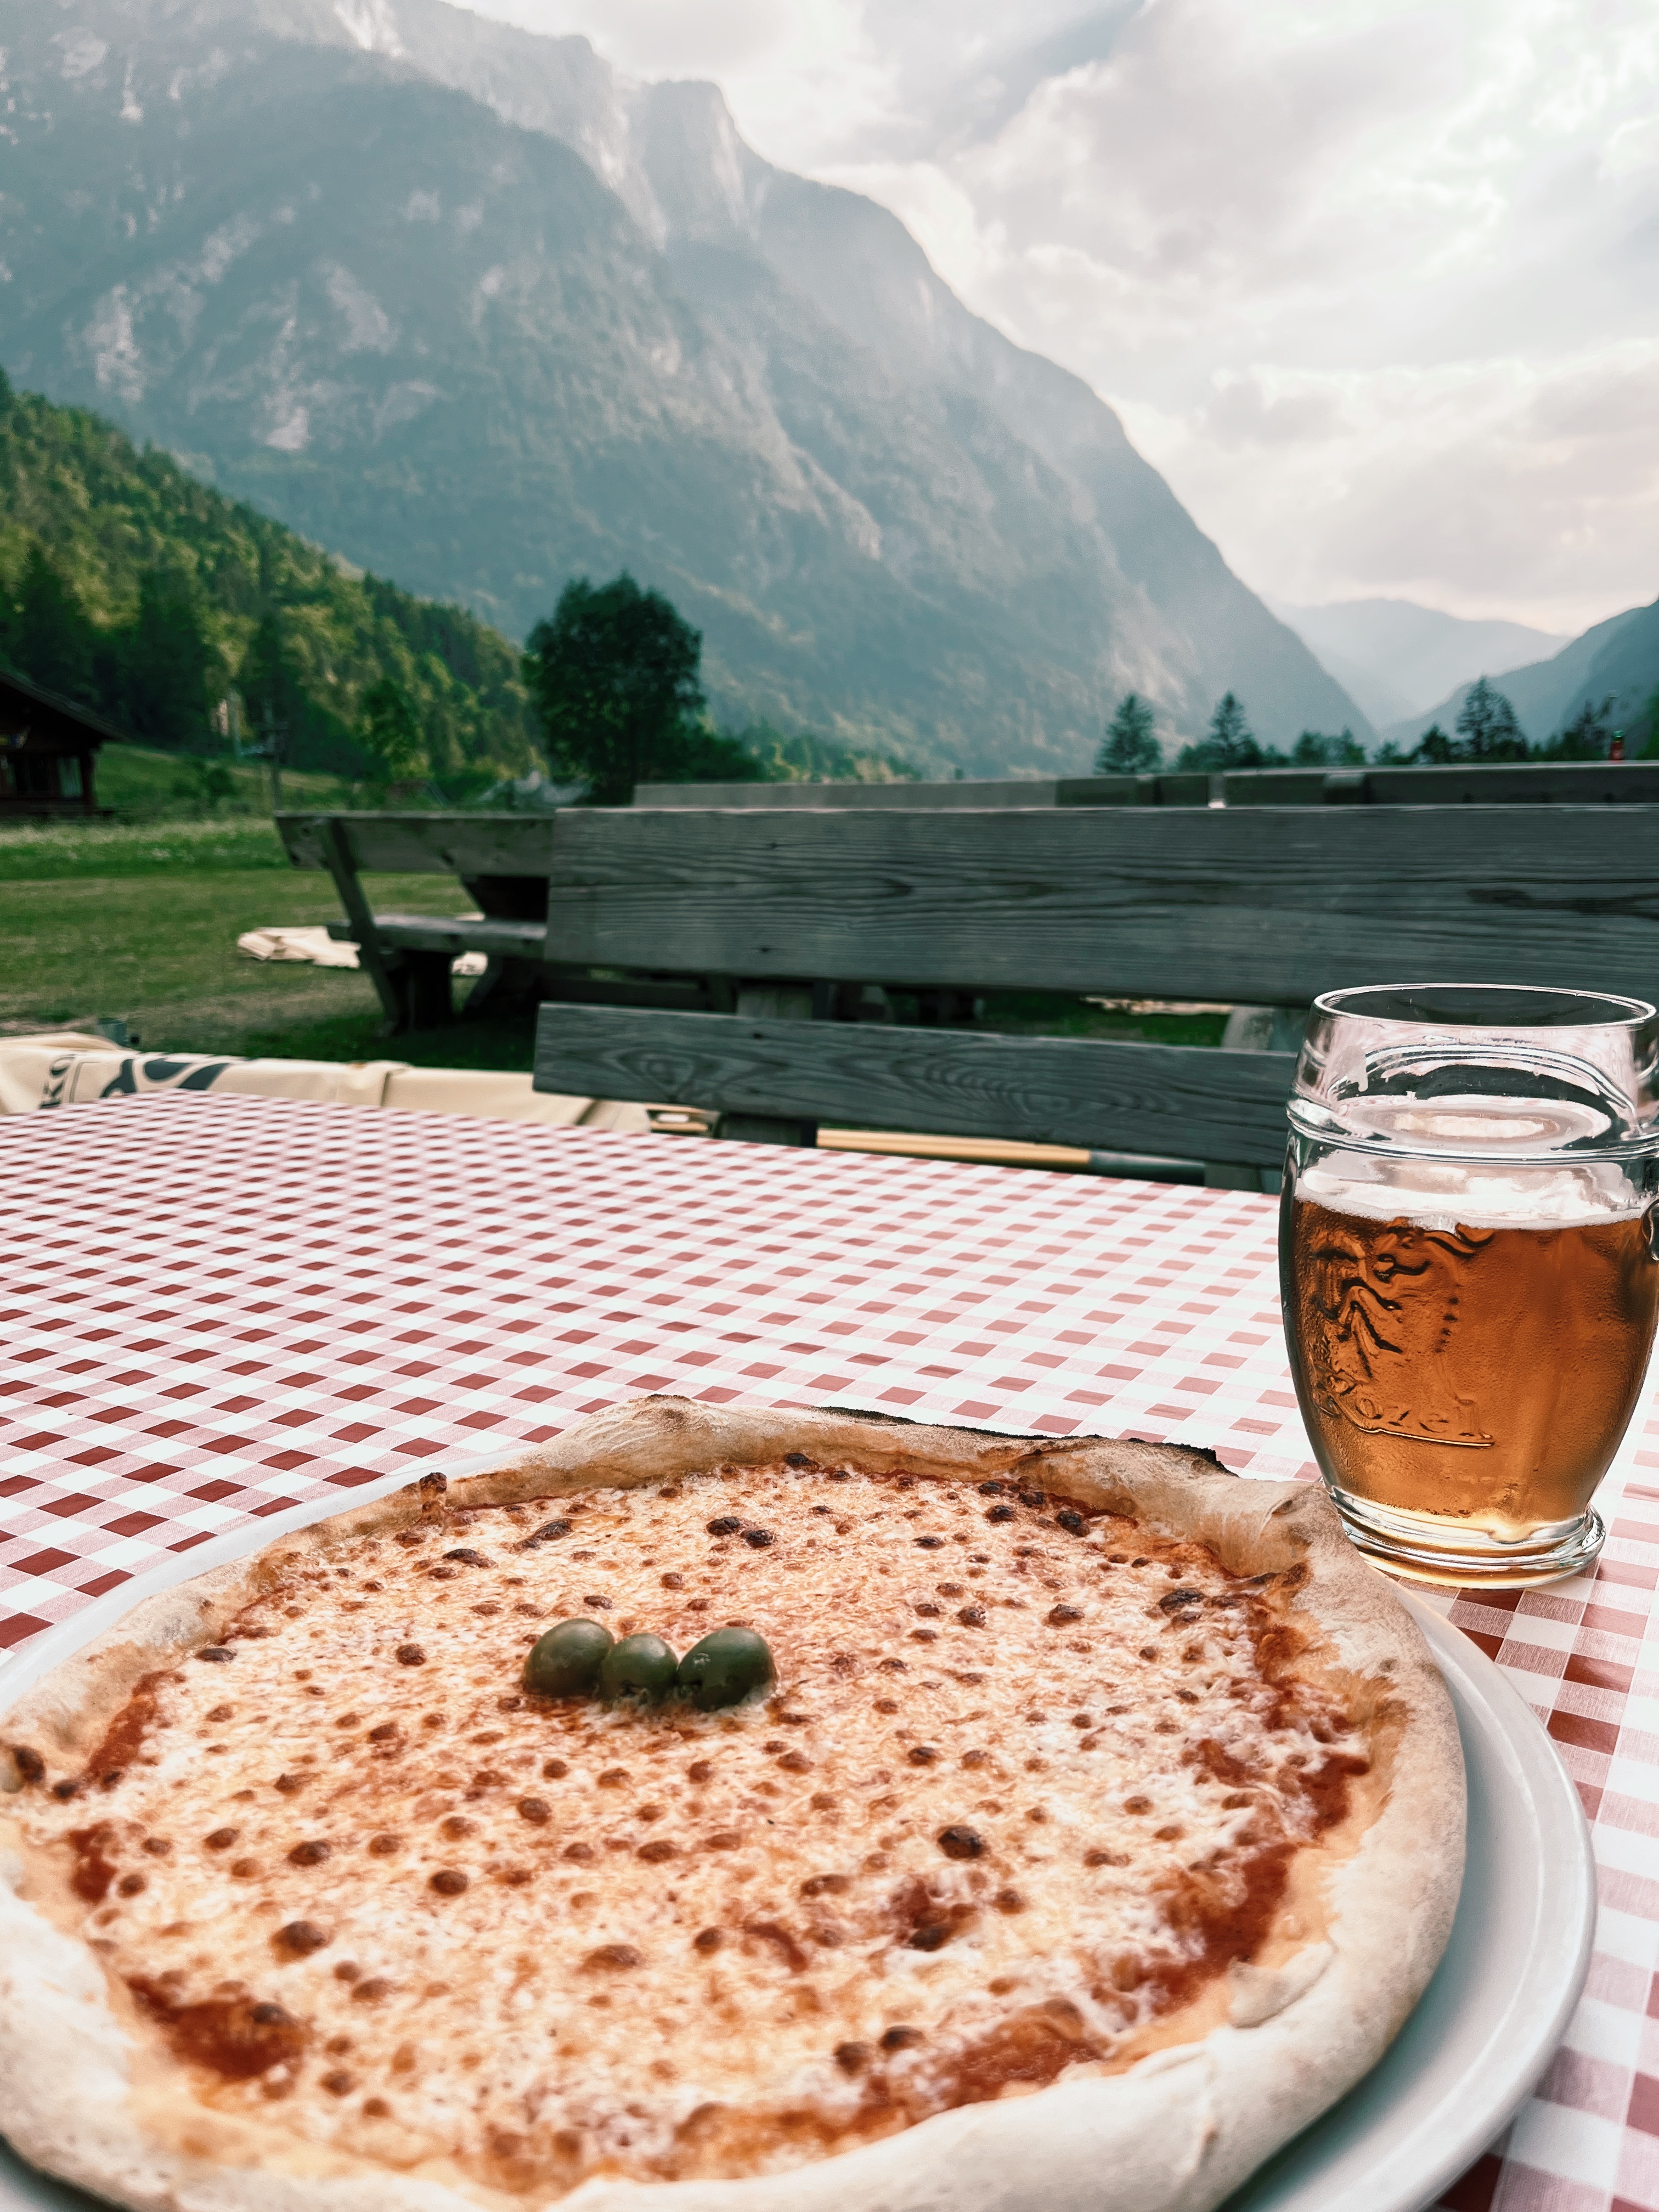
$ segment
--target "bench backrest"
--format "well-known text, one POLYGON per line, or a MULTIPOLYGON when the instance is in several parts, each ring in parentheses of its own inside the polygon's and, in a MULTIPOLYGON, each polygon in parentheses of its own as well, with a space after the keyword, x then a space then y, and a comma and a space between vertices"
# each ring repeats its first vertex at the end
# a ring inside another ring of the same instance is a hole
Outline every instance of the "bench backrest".
POLYGON ((1292 1064, 1288 1054, 1160 1048, 1105 1040, 1028 1039, 775 1017, 817 1006, 822 996, 773 986, 884 983, 954 993, 1006 988, 1298 1007, 1340 983, 1435 978, 1582 986, 1652 998, 1659 981, 1659 805, 1230 805, 569 811, 543 817, 420 815, 285 817, 283 832, 295 861, 330 866, 389 1015, 417 1022, 448 1009, 449 942, 427 951, 382 947, 355 870, 422 869, 462 875, 489 914, 519 915, 529 973, 588 1004, 544 1006, 538 1048, 538 1088, 716 1107, 733 1133, 807 1135, 816 1121, 1085 1146, 1098 1152, 1202 1153, 1209 1177, 1272 1170, 1292 1064), (663 976, 720 980, 731 1014, 682 1012, 661 1005, 663 976), (634 988, 588 976, 592 970, 653 976, 654 1005, 592 1004, 634 988), (430 967, 433 992, 402 1000, 430 967))
POLYGON ((1035 988, 1297 1006, 1338 985, 1429 978, 1580 986, 1652 996, 1659 975, 1659 808, 1440 808, 1124 810, 1065 808, 990 812, 574 810, 558 815, 551 836, 547 957, 577 964, 734 975, 949 987, 1035 988))
POLYGON ((1220 772, 1177 771, 1024 781, 878 783, 645 784, 635 789, 634 805, 655 809, 825 810, 1146 806, 1522 804, 1659 805, 1659 760, 1626 763, 1464 763, 1332 769, 1297 768, 1220 772))
POLYGON ((635 787, 633 805, 637 809, 845 810, 939 808, 976 810, 1055 805, 1060 787, 1053 778, 941 781, 714 783, 690 784, 644 783, 635 787))
POLYGON ((360 872, 450 873, 460 877, 545 877, 550 869, 554 825, 559 816, 552 811, 537 815, 479 812, 392 812, 282 813, 275 820, 293 866, 300 867, 329 868, 328 837, 330 823, 340 825, 351 864, 360 872))

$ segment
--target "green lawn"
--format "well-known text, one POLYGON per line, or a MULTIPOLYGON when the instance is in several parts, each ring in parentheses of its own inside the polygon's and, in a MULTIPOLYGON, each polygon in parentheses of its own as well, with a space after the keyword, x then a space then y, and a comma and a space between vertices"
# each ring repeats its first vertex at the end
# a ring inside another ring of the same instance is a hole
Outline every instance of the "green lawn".
POLYGON ((142 878, 153 881, 158 874, 197 876, 200 872, 291 873, 286 853, 270 818, 234 816, 221 819, 166 820, 145 823, 46 823, 0 829, 0 882, 142 878))
MULTIPOLYGON (((271 804, 268 770, 260 763, 234 761, 223 755, 211 763, 183 755, 125 743, 106 744, 99 754, 94 770, 94 796, 100 809, 112 809, 122 821, 190 817, 209 811, 210 804, 230 814, 268 815, 271 804), (232 787, 228 798, 210 802, 206 793, 209 767, 228 778, 232 787)), ((283 778, 283 808, 337 808, 351 805, 350 786, 337 776, 289 771, 283 778)))
MULTIPOLYGON (((122 1018, 147 1049, 345 1060, 391 1056, 419 1064, 528 1069, 532 1056, 530 1024, 471 1024, 386 1041, 380 1036, 380 1010, 368 978, 356 972, 256 962, 236 951, 238 934, 264 924, 321 924, 339 919, 339 904, 326 876, 289 870, 262 853, 248 865, 223 866, 208 840, 196 846, 173 824, 147 867, 131 846, 114 849, 121 872, 93 873, 84 854, 40 853, 33 874, 13 833, 0 834, 0 1033, 50 1027, 88 1028, 98 1017, 122 1018)), ((468 911, 469 901, 459 881, 436 875, 368 878, 370 896, 385 907, 441 915, 468 911)), ((270 847, 276 843, 269 824, 258 825, 270 847)), ((97 833, 62 832, 76 841, 97 833)))

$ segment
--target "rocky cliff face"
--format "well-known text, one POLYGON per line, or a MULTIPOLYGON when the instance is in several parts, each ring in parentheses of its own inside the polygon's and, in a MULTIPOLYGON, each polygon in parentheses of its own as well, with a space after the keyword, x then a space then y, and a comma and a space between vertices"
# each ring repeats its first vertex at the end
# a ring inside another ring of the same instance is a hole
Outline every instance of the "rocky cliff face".
POLYGON ((714 87, 623 82, 580 40, 535 38, 432 0, 0 0, 9 137, 0 154, 1 349, 15 381, 97 405, 331 549, 422 592, 455 598, 521 636, 573 574, 631 569, 668 592, 702 629, 715 708, 896 748, 936 772, 1053 774, 1084 769, 1117 695, 1135 687, 1158 702, 1172 733, 1197 735, 1222 690, 1239 691, 1262 738, 1364 724, 1353 702, 1235 576, 1088 387, 967 313, 896 219, 868 201, 778 171, 744 147, 714 87))

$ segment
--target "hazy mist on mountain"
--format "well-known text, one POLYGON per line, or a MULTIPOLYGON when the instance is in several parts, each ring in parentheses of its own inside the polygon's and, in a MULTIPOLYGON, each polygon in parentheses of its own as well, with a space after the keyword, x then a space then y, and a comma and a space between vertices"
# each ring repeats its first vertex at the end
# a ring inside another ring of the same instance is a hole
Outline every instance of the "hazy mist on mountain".
POLYGON ((1312 606, 1295 605, 1266 595, 1271 610, 1292 629, 1379 728, 1430 708, 1455 686, 1471 682, 1485 671, 1540 659, 1567 645, 1568 639, 1515 622, 1467 619, 1396 599, 1364 599, 1312 606))
MULTIPOLYGON (((1641 729, 1644 743, 1655 699, 1659 696, 1659 600, 1651 605, 1626 610, 1589 629, 1549 659, 1516 666, 1482 670, 1511 703, 1522 732, 1534 744, 1542 744, 1564 729, 1583 707, 1605 708, 1610 726, 1641 729)), ((1450 732, 1471 684, 1461 683, 1425 713, 1420 711, 1387 727, 1383 735, 1405 748, 1413 747, 1432 722, 1450 732)))
POLYGON ((1158 702, 1170 734, 1196 734, 1223 689, 1237 690, 1264 738, 1364 723, 1349 697, 1234 575, 1090 389, 966 313, 896 220, 864 198, 788 176, 745 149, 714 87, 625 83, 580 39, 544 39, 422 0, 0 0, 8 119, 0 216, 5 363, 18 383, 94 404, 322 543, 421 592, 457 599, 521 637, 573 574, 632 570, 668 592, 706 634, 706 673, 716 710, 890 745, 936 769, 1033 774, 1085 767, 1117 695, 1135 687, 1158 702))

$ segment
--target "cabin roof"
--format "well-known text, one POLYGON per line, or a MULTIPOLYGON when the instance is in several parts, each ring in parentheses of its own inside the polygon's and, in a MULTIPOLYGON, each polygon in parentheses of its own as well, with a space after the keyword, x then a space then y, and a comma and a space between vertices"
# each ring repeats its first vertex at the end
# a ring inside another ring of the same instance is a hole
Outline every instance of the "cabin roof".
POLYGON ((106 742, 124 742, 126 734, 97 714, 7 670, 0 669, 0 743, 10 745, 19 728, 25 732, 24 744, 31 750, 81 752, 96 749, 106 742))

